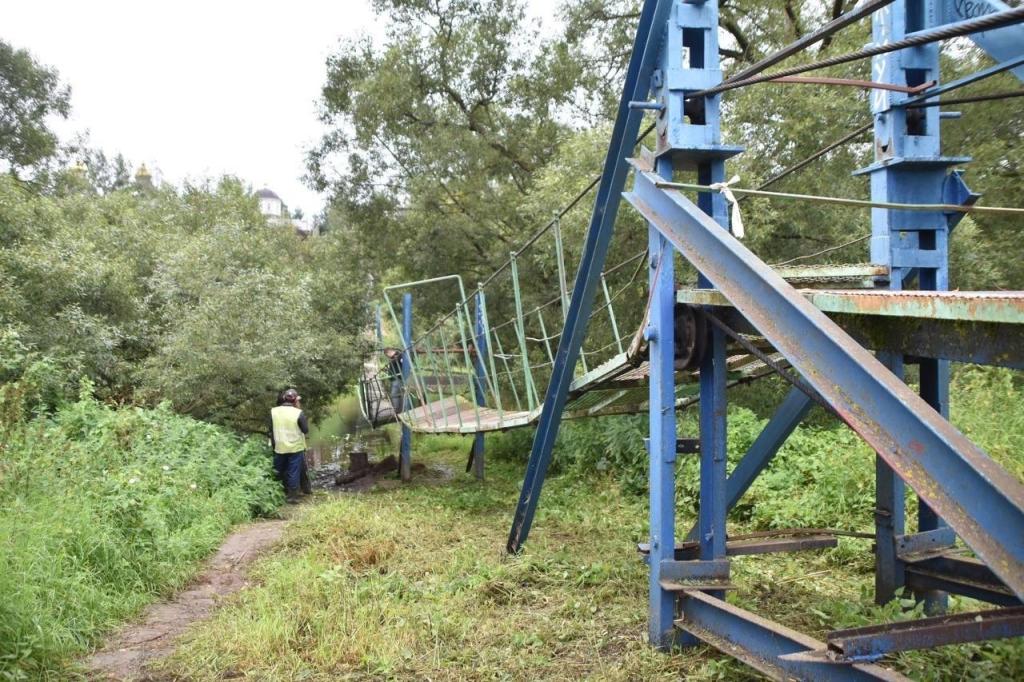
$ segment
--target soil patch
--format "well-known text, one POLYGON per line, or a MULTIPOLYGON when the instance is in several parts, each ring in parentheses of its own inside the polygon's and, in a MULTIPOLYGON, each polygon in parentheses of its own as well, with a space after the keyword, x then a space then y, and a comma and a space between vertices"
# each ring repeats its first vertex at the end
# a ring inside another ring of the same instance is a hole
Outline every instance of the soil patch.
POLYGON ((113 636, 104 647, 83 662, 88 678, 96 680, 129 680, 140 682, 153 679, 146 672, 147 663, 172 653, 176 638, 195 622, 207 618, 222 599, 247 585, 246 575, 249 564, 279 539, 287 522, 282 520, 251 523, 238 529, 229 536, 190 588, 178 594, 171 601, 155 604, 148 608, 139 622, 127 626, 113 636))
MULTIPOLYGON (((389 490, 399 487, 404 484, 399 480, 397 472, 391 471, 378 475, 369 474, 343 485, 335 485, 335 477, 344 473, 348 470, 335 463, 329 463, 310 471, 309 476, 314 490, 320 490, 333 494, 360 493, 376 489, 389 490)), ((455 477, 455 468, 445 464, 432 464, 428 466, 420 462, 413 461, 411 470, 413 483, 426 484, 440 484, 449 482, 455 477)))

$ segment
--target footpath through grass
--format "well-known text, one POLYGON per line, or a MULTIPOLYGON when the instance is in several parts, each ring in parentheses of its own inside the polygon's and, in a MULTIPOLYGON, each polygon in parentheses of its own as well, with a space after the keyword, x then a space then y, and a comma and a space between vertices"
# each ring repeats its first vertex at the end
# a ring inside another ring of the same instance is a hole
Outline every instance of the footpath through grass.
MULTIPOLYGON (((549 479, 526 552, 515 558, 502 553, 522 465, 490 461, 487 482, 481 485, 461 473, 467 443, 454 438, 417 438, 416 461, 459 472, 451 482, 422 477, 411 485, 382 488, 361 495, 322 496, 295 519, 281 549, 254 567, 255 586, 238 594, 214 619, 195 629, 161 669, 172 679, 213 680, 235 677, 256 680, 408 679, 552 680, 756 679, 749 669, 704 647, 664 655, 646 646, 646 568, 637 556, 634 544, 647 538, 646 497, 626 492, 610 475, 565 472, 549 479)), ((872 568, 869 540, 841 539, 837 549, 799 554, 737 558, 732 571, 740 589, 729 600, 820 638, 827 630, 922 615, 907 601, 882 608, 871 606, 872 568)), ((1024 646, 1018 640, 903 654, 884 663, 921 680, 1007 680, 1024 678, 1024 646)), ((808 489, 867 454, 811 433, 788 456, 791 464, 804 456, 815 459, 817 466, 797 469, 808 489)), ((983 608, 975 602, 953 599, 952 609, 983 608)), ((730 528, 732 533, 762 527, 746 520, 730 528)))
POLYGON ((214 551, 233 524, 275 509, 281 500, 280 486, 269 477, 269 461, 264 444, 239 439, 228 430, 175 414, 166 409, 111 408, 91 399, 86 388, 81 399, 58 409, 55 414, 0 422, 0 680, 68 679, 71 659, 87 651, 101 636, 147 604, 183 586, 193 576, 201 560, 214 551))

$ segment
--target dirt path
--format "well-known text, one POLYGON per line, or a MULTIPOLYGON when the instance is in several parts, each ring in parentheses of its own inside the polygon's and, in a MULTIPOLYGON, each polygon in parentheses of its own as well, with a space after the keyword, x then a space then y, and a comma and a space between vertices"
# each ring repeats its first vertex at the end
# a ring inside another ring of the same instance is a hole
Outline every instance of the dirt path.
POLYGON ((137 622, 126 626, 112 637, 105 646, 83 662, 89 678, 99 680, 127 680, 140 681, 149 679, 145 669, 148 663, 173 652, 176 638, 193 623, 208 617, 221 599, 239 590, 247 584, 246 575, 249 564, 280 538, 287 520, 254 522, 238 529, 229 536, 190 588, 178 594, 170 601, 152 605, 137 622))

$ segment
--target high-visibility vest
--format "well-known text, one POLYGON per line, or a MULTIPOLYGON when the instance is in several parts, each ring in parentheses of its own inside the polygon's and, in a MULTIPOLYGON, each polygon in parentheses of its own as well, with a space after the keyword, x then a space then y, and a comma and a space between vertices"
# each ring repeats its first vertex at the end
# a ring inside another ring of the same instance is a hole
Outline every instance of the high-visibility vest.
POLYGON ((287 454, 300 452, 306 449, 305 435, 301 431, 298 422, 301 410, 293 406, 287 405, 273 407, 271 411, 274 440, 274 451, 279 454, 287 454))

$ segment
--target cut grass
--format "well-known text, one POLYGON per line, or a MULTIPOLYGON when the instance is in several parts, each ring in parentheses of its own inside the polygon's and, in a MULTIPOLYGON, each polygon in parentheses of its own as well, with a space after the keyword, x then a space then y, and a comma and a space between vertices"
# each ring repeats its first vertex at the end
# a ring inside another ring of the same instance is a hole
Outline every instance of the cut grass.
MULTIPOLYGON (((488 481, 481 486, 463 474, 438 486, 425 482, 358 495, 323 498, 295 520, 283 548, 259 564, 252 574, 258 585, 240 594, 211 621, 197 628, 161 669, 173 677, 211 681, 239 673, 256 680, 401 679, 730 679, 756 679, 747 667, 704 647, 660 655, 646 645, 647 570, 636 554, 635 543, 646 538, 646 498, 624 494, 610 477, 560 475, 549 480, 526 552, 514 558, 502 553, 522 467, 488 462, 488 481)), ((895 603, 887 607, 871 606, 872 564, 867 541, 841 540, 839 548, 822 552, 739 558, 732 569, 740 590, 729 600, 820 638, 831 629, 912 616, 895 603)), ((885 663, 920 680, 1019 679, 1024 671, 1024 645, 1014 640, 902 655, 885 663)), ((467 441, 418 439, 417 460, 461 470, 467 441)), ((965 600, 952 603, 955 609, 980 607, 965 600)))
MULTIPOLYGON (((573 679, 592 674, 607 679, 678 678, 684 671, 719 665, 697 650, 666 658, 644 646, 646 577, 631 541, 643 532, 641 499, 622 497, 611 482, 586 483, 591 504, 582 509, 576 504, 584 491, 563 478, 553 485, 537 518, 538 531, 525 554, 510 559, 501 554, 510 505, 515 498, 516 468, 500 463, 490 466, 490 480, 482 486, 463 476, 443 485, 418 485, 343 497, 310 508, 292 525, 285 546, 251 573, 262 585, 243 593, 210 622, 197 629, 165 666, 168 673, 191 679, 218 679, 228 671, 240 671, 255 679, 431 678, 436 679, 573 679), (624 519, 631 520, 632 529, 621 527, 624 519)), ((460 449, 434 453, 433 463, 456 467, 464 456, 460 449)))

